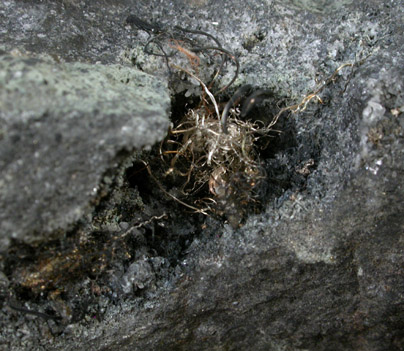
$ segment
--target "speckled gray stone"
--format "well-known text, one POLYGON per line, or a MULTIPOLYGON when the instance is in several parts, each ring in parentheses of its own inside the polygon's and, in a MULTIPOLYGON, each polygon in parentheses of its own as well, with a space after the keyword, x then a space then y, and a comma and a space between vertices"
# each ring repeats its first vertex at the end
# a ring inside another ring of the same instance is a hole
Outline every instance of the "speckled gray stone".
POLYGON ((163 81, 131 68, 114 65, 90 65, 81 63, 61 64, 28 57, 15 57, 4 55, 0 57, 0 116, 1 126, 0 149, 0 209, 0 231, 2 248, 6 247, 11 238, 32 242, 41 239, 57 229, 65 229, 79 219, 90 208, 89 202, 97 197, 102 183, 109 181, 102 177, 121 162, 124 154, 153 144, 165 135, 168 125, 169 96, 163 81))
MULTIPOLYGON (((66 326, 63 333, 46 340, 38 331, 39 322, 16 322, 10 316, 0 334, 9 349, 84 350, 305 350, 316 351, 343 350, 402 351, 404 343, 403 273, 404 259, 404 183, 404 112, 403 80, 404 72, 403 7, 401 1, 341 1, 279 0, 256 1, 178 0, 164 2, 156 1, 120 1, 113 4, 66 1, 48 4, 50 10, 56 11, 45 24, 32 27, 35 4, 7 0, 7 26, 14 35, 4 41, 4 47, 56 54, 67 60, 75 58, 96 62, 104 43, 106 52, 101 59, 111 62, 133 63, 147 72, 166 77, 167 69, 163 59, 144 55, 143 46, 148 39, 147 33, 122 25, 126 16, 132 13, 147 21, 156 21, 166 25, 205 30, 219 38, 223 46, 237 55, 242 66, 234 88, 245 83, 273 90, 282 102, 297 103, 343 63, 357 63, 353 71, 346 67, 321 94, 323 104, 311 103, 305 113, 289 116, 282 133, 293 142, 282 144, 266 162, 282 166, 286 173, 295 174, 298 167, 313 158, 316 162, 302 188, 285 181, 282 195, 270 201, 261 213, 250 216, 243 227, 237 230, 206 219, 203 234, 195 238, 174 264, 175 278, 164 279, 157 292, 111 302, 100 297, 99 304, 104 312, 101 321, 76 322, 66 326), (69 40, 66 49, 57 45, 58 35, 66 40, 69 27, 80 27, 83 33, 98 33, 93 41, 85 34, 82 41, 69 40), (50 23, 58 25, 43 44, 36 38, 50 23), (104 23, 89 20, 91 11, 96 19, 105 18, 104 23), (33 339, 16 333, 18 326, 27 334, 33 339), (58 11, 64 6, 70 6, 71 12, 58 11), (102 33, 110 36, 107 44, 102 33), (29 20, 24 28, 24 15, 29 20)), ((231 79, 234 68, 229 61, 220 82, 222 86, 231 79)), ((172 233, 175 240, 184 223, 180 222, 172 233)), ((1 311, 5 319, 7 309, 1 311)))

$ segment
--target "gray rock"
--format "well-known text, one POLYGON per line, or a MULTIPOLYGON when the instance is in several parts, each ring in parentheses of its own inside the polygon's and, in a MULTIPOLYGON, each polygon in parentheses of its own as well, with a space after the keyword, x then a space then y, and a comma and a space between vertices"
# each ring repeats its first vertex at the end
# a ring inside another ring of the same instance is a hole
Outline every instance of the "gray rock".
MULTIPOLYGON (((176 1, 162 3, 158 1, 137 2, 124 12, 131 12, 148 21, 155 20, 167 26, 178 24, 186 28, 203 29, 220 38, 222 45, 239 56, 242 68, 235 86, 246 82, 273 90, 279 96, 294 104, 316 87, 316 78, 321 81, 345 63, 357 63, 353 70, 343 68, 335 81, 321 93, 324 105, 311 103, 305 113, 290 116, 282 125, 284 135, 278 145, 274 144, 274 155, 267 161, 269 165, 282 165, 286 175, 269 184, 274 191, 282 184, 282 194, 271 199, 262 213, 250 216, 243 227, 237 230, 206 220, 203 233, 174 262, 175 278, 163 275, 159 292, 130 299, 127 295, 117 304, 100 299, 104 313, 100 322, 79 322, 68 325, 64 333, 46 341, 37 331, 37 324, 20 322, 20 329, 35 336, 31 340, 15 334, 10 323, 0 333, 9 349, 101 350, 402 350, 404 343, 403 273, 404 259, 403 175, 404 171, 403 70, 404 65, 403 10, 400 1, 247 1, 176 1), (315 162, 302 186, 293 178, 311 158, 315 162)), ((112 5, 102 4, 97 11, 89 1, 40 5, 43 9, 74 5, 76 10, 57 13, 50 23, 60 23, 63 32, 72 24, 81 24, 83 33, 92 33, 94 29, 116 37, 116 47, 110 42, 104 60, 113 61, 120 50, 145 70, 163 75, 167 73, 163 60, 145 56, 141 46, 125 47, 122 33, 133 33, 135 44, 145 43, 147 36, 144 32, 121 28, 125 1, 112 5), (86 8, 93 9, 95 18, 105 17, 105 29, 98 23, 89 23, 86 8)), ((72 46, 74 58, 96 61, 100 36, 93 42, 84 34, 83 50, 72 41, 64 48, 57 48, 58 35, 51 34, 42 47, 35 38, 47 25, 40 23, 24 31, 24 18, 32 25, 33 8, 37 5, 8 1, 5 11, 10 19, 7 25, 13 32, 4 45, 8 51, 16 46, 37 52, 56 52, 69 60, 68 47, 72 46)), ((234 71, 229 63, 221 85, 230 80, 234 71)), ((185 223, 180 222, 172 234, 175 239, 185 223)), ((162 249, 158 242, 153 242, 155 248, 162 249)), ((61 185, 68 184, 65 177, 61 185)))
POLYGON ((136 261, 130 265, 124 275, 123 275, 121 283, 123 292, 127 294, 131 293, 134 290, 143 289, 150 283, 154 276, 151 265, 147 261, 146 259, 142 259, 136 261))
POLYGON ((72 0, 44 3, 38 2, 22 3, 18 1, 3 1, 0 5, 0 49, 7 51, 16 49, 33 53, 49 55, 63 61, 72 61, 114 63, 123 47, 131 45, 133 39, 131 32, 124 25, 127 14, 131 1, 116 1, 113 6, 107 3, 95 3, 72 0))
POLYGON ((168 125, 167 113, 169 100, 165 84, 160 80, 133 69, 115 65, 91 65, 79 63, 65 64, 56 64, 33 58, 16 58, 4 55, 0 57, 0 119, 1 123, 0 160, 1 177, 0 182, 0 227, 2 248, 6 247, 11 237, 29 242, 38 241, 57 229, 65 229, 79 219, 90 208, 89 201, 97 198, 106 172, 118 166, 124 156, 137 149, 152 145, 165 135, 168 125))

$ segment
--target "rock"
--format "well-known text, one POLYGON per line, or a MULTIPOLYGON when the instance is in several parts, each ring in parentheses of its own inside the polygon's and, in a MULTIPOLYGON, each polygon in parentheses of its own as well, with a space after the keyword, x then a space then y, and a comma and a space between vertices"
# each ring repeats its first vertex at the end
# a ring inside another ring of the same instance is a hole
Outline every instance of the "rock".
POLYGON ((165 84, 157 79, 134 69, 115 65, 92 65, 80 63, 62 64, 53 63, 33 58, 19 58, 3 55, 0 59, 0 93, 1 119, 0 162, 1 175, 0 186, 0 225, 2 249, 6 248, 11 238, 32 242, 41 240, 57 229, 65 229, 84 215, 90 208, 90 201, 100 196, 102 182, 109 182, 103 177, 112 170, 133 150, 152 145, 165 135, 168 125, 167 110, 170 103, 165 84))
POLYGON ((71 0, 52 3, 45 3, 35 2, 23 4, 17 1, 5 1, 0 5, 1 27, 0 49, 6 51, 19 50, 39 55, 51 56, 58 60, 67 61, 114 63, 123 47, 130 45, 133 39, 130 31, 124 28, 124 24, 131 1, 118 1, 112 6, 107 3, 95 3, 71 0))
MULTIPOLYGON (((128 293, 110 300, 102 296, 88 309, 93 313, 99 305, 103 312, 97 320, 91 320, 89 311, 83 308, 87 322, 77 321, 66 326, 63 333, 47 339, 37 332, 39 321, 19 322, 18 330, 35 336, 29 340, 15 333, 18 323, 1 310, 5 323, 0 335, 9 349, 95 350, 402 350, 404 345, 403 296, 404 237, 403 232, 404 115, 403 74, 404 61, 403 10, 400 2, 356 1, 321 2, 305 1, 219 1, 215 2, 178 0, 162 4, 158 1, 141 2, 94 5, 87 1, 37 5, 7 1, 4 12, 10 19, 7 26, 20 36, 10 36, 4 45, 8 51, 17 46, 26 50, 95 62, 101 46, 98 41, 103 35, 97 34, 93 43, 86 33, 104 33, 111 36, 104 58, 108 64, 117 58, 112 53, 120 52, 144 70, 164 77, 168 72, 163 59, 145 56, 142 47, 149 37, 139 29, 123 27, 124 18, 132 13, 148 22, 159 22, 166 28, 175 26, 205 30, 220 39, 221 44, 240 58, 241 70, 234 87, 246 83, 272 90, 279 101, 263 103, 260 112, 271 114, 275 102, 297 103, 342 65, 348 63, 319 94, 324 104, 311 101, 303 113, 282 117, 278 126, 283 132, 273 143, 273 148, 265 160, 268 174, 268 197, 263 211, 249 216, 244 226, 236 230, 214 219, 199 220, 186 214, 181 217, 175 204, 168 205, 149 188, 139 189, 140 194, 153 199, 145 207, 152 217, 158 215, 150 209, 157 204, 164 207, 174 223, 165 232, 142 217, 141 248, 148 259, 169 262, 171 271, 162 267, 157 275, 149 264, 141 266, 134 254, 132 260, 118 265, 121 276, 116 275, 116 284, 122 288, 122 276, 127 272, 128 293), (34 38, 48 26, 42 22, 32 27, 33 9, 41 7, 43 13, 68 6, 72 11, 58 12, 47 21, 61 24, 60 31, 81 26, 83 48, 68 40, 65 48, 57 48, 58 36, 52 33, 42 46, 34 38), (90 8, 96 18, 105 18, 102 24, 88 21, 90 8), (133 46, 127 42, 124 33, 133 35, 133 46), (149 278, 157 290, 148 291, 149 278), (70 45, 74 54, 67 53, 70 45)), ((228 62, 220 81, 221 87, 233 77, 234 67, 228 62)), ((81 181, 66 194, 82 194, 81 181)), ((24 135, 24 131, 35 127, 34 122, 17 133, 24 135)), ((58 118, 53 128, 68 122, 58 118)), ((100 158, 103 151, 86 152, 100 158)), ((67 175, 59 184, 66 190, 67 175)), ((28 169, 34 169, 30 161, 25 161, 28 169)), ((138 251, 134 239, 128 243, 138 251)), ((82 283, 77 281, 77 291, 81 291, 82 283)), ((97 143, 97 134, 89 142, 97 143)), ((21 111, 31 111, 24 104, 21 111)), ((4 272, 11 268, 5 263, 4 272)), ((92 183, 99 184, 100 176, 92 183)), ((90 72, 99 68, 92 66, 90 72)))
POLYGON ((146 285, 150 284, 151 280, 154 278, 151 266, 145 259, 141 259, 131 264, 123 276, 121 282, 123 293, 128 294, 135 290, 140 289, 144 289, 146 285))

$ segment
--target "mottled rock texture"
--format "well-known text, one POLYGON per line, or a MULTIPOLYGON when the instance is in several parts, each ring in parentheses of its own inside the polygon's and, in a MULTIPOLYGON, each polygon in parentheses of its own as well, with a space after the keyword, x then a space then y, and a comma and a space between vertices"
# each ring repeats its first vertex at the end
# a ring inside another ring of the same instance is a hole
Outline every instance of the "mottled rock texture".
MULTIPOLYGON (((404 183, 404 71, 403 6, 400 1, 190 1, 173 1, 116 2, 64 1, 58 3, 5 1, 0 8, 3 51, 9 52, 15 49, 35 57, 54 56, 63 61, 87 61, 88 70, 73 81, 85 84, 86 78, 105 74, 96 61, 123 65, 104 68, 126 78, 133 72, 128 63, 165 79, 169 77, 164 59, 145 55, 142 48, 148 38, 145 32, 124 24, 129 13, 170 28, 174 26, 204 30, 219 38, 224 47, 239 57, 241 68, 233 89, 245 83, 274 91, 274 102, 261 105, 260 112, 269 112, 277 102, 297 103, 342 65, 348 63, 320 93, 323 104, 312 101, 302 113, 283 117, 278 124, 283 133, 273 141, 273 149, 264 159, 268 180, 268 197, 263 212, 250 215, 243 226, 235 230, 221 220, 187 215, 177 204, 165 200, 155 185, 146 187, 138 176, 135 199, 140 195, 144 210, 139 209, 143 221, 164 211, 170 219, 144 228, 138 227, 132 241, 124 242, 130 258, 117 251, 106 283, 109 295, 99 288, 100 280, 93 273, 72 283, 60 294, 53 292, 53 300, 39 294, 30 279, 31 291, 20 290, 25 281, 12 271, 18 269, 18 247, 5 254, 1 274, 2 320, 1 342, 7 349, 81 350, 404 350, 404 183), (25 307, 61 317, 63 321, 43 318, 12 309, 6 294, 11 294, 25 307), (77 318, 68 309, 75 307, 77 318)), ((76 166, 83 167, 93 186, 99 184, 106 169, 117 167, 113 160, 120 149, 131 150, 161 139, 166 122, 163 112, 167 104, 164 89, 158 88, 162 100, 153 98, 153 116, 161 127, 157 130, 145 117, 150 112, 139 113, 139 122, 129 125, 135 136, 107 137, 110 133, 102 123, 93 135, 86 132, 87 123, 98 116, 93 109, 84 120, 73 146, 79 149, 92 144, 87 166, 73 162, 66 164, 64 178, 56 177, 65 194, 88 203, 89 196, 82 189, 87 184, 77 179, 77 188, 68 185, 76 166), (110 140, 109 153, 100 144, 101 139, 110 140), (140 139, 145 134, 154 133, 152 139, 140 139)), ((0 144, 12 148, 6 132, 11 129, 23 141, 28 132, 40 136, 44 146, 55 149, 54 138, 41 134, 45 127, 35 126, 42 113, 32 114, 26 95, 13 90, 2 94, 22 99, 18 109, 8 107, 8 100, 2 97, 1 114, 35 119, 12 129, 2 127, 0 144)), ((1 56, 2 67, 21 65, 54 83, 67 68, 71 78, 83 64, 59 65, 38 60, 1 56)), ((61 108, 67 108, 71 116, 68 120, 52 113, 52 133, 62 127, 62 134, 75 130, 69 122, 84 113, 80 104, 69 103, 61 93, 61 108)), ((35 177, 33 149, 22 161, 10 152, 2 153, 1 163, 6 159, 35 177)), ((130 203, 117 189, 105 207, 130 203)), ((49 86, 42 84, 32 91, 32 103, 48 94, 49 86)), ((118 219, 103 227, 102 235, 115 232, 114 225, 124 229, 128 223, 118 219)), ((219 84, 225 85, 235 72, 229 62, 219 84)), ((28 227, 14 227, 25 232, 24 238, 37 238, 35 223, 31 234, 28 227)), ((116 78, 113 83, 129 95, 129 85, 116 78)), ((48 199, 40 197, 38 207, 50 212, 48 199)), ((94 95, 108 93, 99 85, 90 85, 94 95)), ((120 114, 124 124, 133 121, 125 112, 120 114)), ((66 224, 79 216, 59 218, 66 224)), ((16 211, 25 213, 27 209, 16 206, 16 211)), ((52 107, 55 99, 46 104, 52 107)), ((51 94, 58 97, 58 89, 51 94)))
POLYGON ((133 69, 116 65, 92 65, 80 63, 57 64, 33 58, 16 58, 4 55, 0 57, 0 117, 2 132, 0 143, 0 165, 2 176, 0 187, 0 229, 3 246, 7 245, 10 238, 19 239, 28 242, 41 240, 56 229, 65 229, 85 214, 91 200, 97 197, 101 184, 106 173, 117 166, 125 154, 145 146, 151 146, 165 135, 168 124, 167 112, 169 107, 169 99, 164 83, 153 77, 133 69))

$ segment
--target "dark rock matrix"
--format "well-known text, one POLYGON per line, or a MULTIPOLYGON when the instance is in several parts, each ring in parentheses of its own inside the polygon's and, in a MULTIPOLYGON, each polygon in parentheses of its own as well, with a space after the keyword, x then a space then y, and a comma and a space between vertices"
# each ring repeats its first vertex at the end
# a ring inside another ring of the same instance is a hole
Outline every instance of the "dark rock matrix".
POLYGON ((404 7, 401 1, 313 1, 309 0, 223 1, 204 0, 144 1, 91 1, 87 0, 33 1, 4 0, 0 6, 0 348, 6 350, 333 350, 396 351, 404 349, 404 214, 404 7), (258 97, 230 110, 226 134, 215 116, 215 106, 220 112, 239 87, 249 84, 258 97), (246 137, 240 136, 239 161, 227 152, 226 138, 232 138, 246 120, 246 137), (247 133, 274 118, 284 108, 270 134, 247 133), (248 102, 253 105, 242 119, 248 102))

